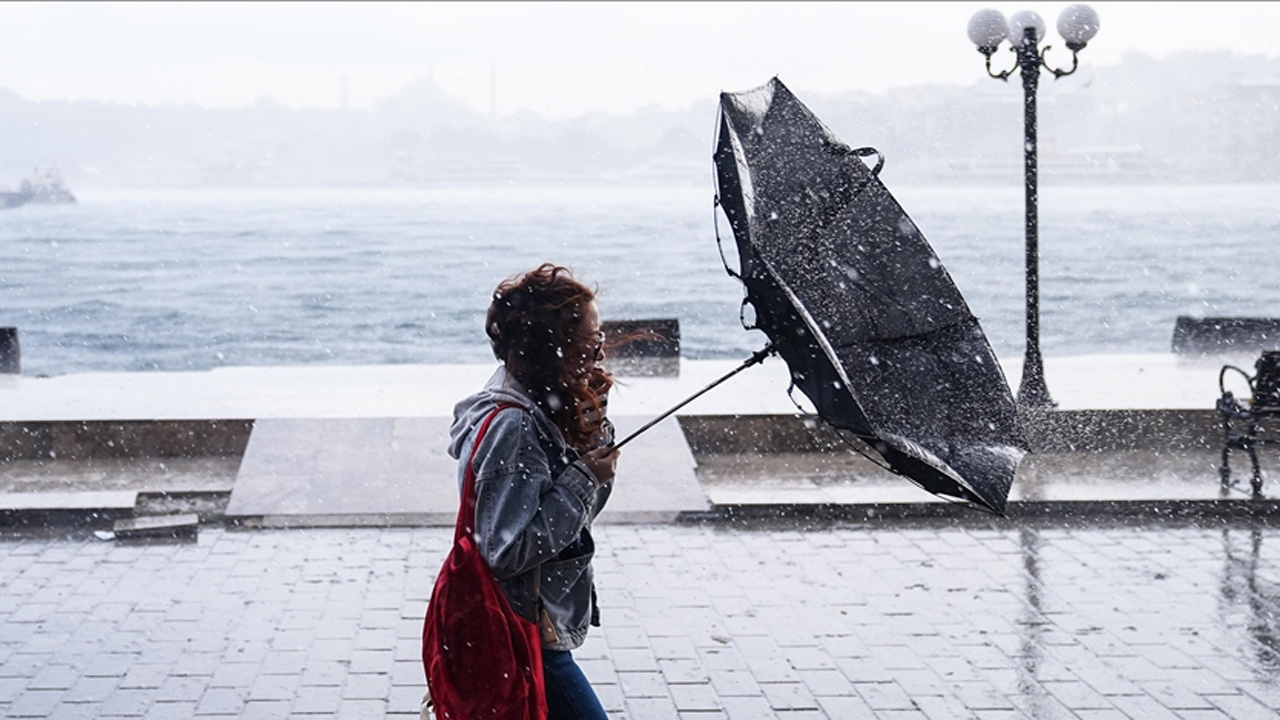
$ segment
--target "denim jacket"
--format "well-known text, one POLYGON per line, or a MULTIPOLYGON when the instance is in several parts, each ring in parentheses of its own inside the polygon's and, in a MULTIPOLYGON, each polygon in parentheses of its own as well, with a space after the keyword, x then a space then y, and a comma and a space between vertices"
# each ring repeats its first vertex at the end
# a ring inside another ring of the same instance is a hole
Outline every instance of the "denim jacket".
MULTIPOLYGON (((544 627, 544 649, 569 651, 583 645, 589 625, 599 625, 591 563, 594 551, 590 525, 608 499, 612 485, 602 485, 566 443, 561 432, 534 403, 515 379, 500 366, 482 391, 456 403, 449 452, 453 458, 468 459, 478 426, 493 409, 506 403, 519 406, 498 412, 474 456, 477 501, 474 540, 515 610, 521 616, 538 623, 543 609, 555 635, 550 640, 544 627)), ((465 479, 465 460, 459 463, 458 480, 460 489, 465 479)))

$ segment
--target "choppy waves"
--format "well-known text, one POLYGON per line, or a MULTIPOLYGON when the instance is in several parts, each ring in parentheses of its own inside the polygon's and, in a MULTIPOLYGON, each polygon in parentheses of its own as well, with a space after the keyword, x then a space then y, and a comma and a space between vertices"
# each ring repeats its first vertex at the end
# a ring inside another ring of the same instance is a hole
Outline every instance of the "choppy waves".
MULTIPOLYGON (((499 279, 547 259, 566 264, 600 288, 605 318, 679 317, 685 357, 702 358, 742 357, 763 343, 738 325, 739 287, 722 269, 714 238, 710 188, 507 188, 459 190, 80 193, 82 202, 72 206, 29 206, 0 212, 0 324, 20 328, 25 374, 112 370, 188 370, 230 365, 430 363, 481 362, 490 359, 481 324, 489 294, 499 279)), ((1277 187, 1041 188, 1042 344, 1046 355, 1167 351, 1177 314, 1280 316, 1280 288, 1271 258, 1280 253, 1280 214, 1273 202, 1277 187)), ((947 266, 1001 357, 1020 357, 1024 327, 1022 198, 1020 189, 891 188, 947 266)))

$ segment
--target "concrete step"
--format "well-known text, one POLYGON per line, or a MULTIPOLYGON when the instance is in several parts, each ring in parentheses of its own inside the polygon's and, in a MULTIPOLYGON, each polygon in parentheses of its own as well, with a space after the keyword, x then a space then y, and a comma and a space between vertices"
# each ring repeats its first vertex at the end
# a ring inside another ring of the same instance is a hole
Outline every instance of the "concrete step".
MULTIPOLYGON (((454 525, 458 506, 457 461, 447 455, 450 419, 435 417, 414 418, 366 418, 266 419, 255 422, 226 512, 228 521, 255 526, 454 525)), ((670 522, 684 512, 705 512, 710 506, 697 481, 694 457, 675 418, 660 423, 625 448, 613 494, 600 522, 623 523, 670 522)), ((612 417, 620 437, 650 419, 643 416, 612 417)))

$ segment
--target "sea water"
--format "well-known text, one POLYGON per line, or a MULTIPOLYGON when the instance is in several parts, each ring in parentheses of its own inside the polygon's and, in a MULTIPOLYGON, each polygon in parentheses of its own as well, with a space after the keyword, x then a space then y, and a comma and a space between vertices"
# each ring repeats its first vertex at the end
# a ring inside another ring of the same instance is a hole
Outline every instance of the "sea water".
MULTIPOLYGON (((708 187, 527 186, 415 189, 82 192, 76 205, 30 206, 0 211, 0 325, 19 328, 24 375, 95 371, 197 370, 230 365, 465 363, 492 360, 483 330, 483 314, 497 281, 546 260, 566 265, 598 289, 604 318, 679 318, 685 358, 743 358, 766 341, 738 324, 742 289, 723 269, 713 222, 712 188, 708 187)), ((1280 187, 1238 186, 1113 187, 1041 186, 1040 209, 1041 342, 1045 356, 1168 351, 1177 315, 1280 317, 1280 187)), ((891 186, 891 190, 940 256, 1001 358, 1020 358, 1025 344, 1024 211, 1022 188, 891 186)), ((733 238, 723 221, 720 227, 728 251, 733 238)))

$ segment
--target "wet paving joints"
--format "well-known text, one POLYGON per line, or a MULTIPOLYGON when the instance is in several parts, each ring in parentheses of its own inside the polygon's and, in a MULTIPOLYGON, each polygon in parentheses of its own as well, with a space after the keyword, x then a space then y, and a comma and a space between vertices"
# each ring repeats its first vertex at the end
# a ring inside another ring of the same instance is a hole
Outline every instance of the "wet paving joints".
MULTIPOLYGON (((1272 520, 1113 518, 1094 521, 1014 520, 970 517, 856 522, 776 518, 773 522, 599 526, 596 567, 604 622, 576 654, 613 718, 924 718, 1271 718, 1280 710, 1280 526, 1272 520)), ((194 542, 125 544, 99 541, 72 531, 0 537, 0 713, 7 717, 414 717, 422 690, 419 637, 427 595, 452 534, 446 528, 353 528, 244 531, 206 525, 194 542)))

